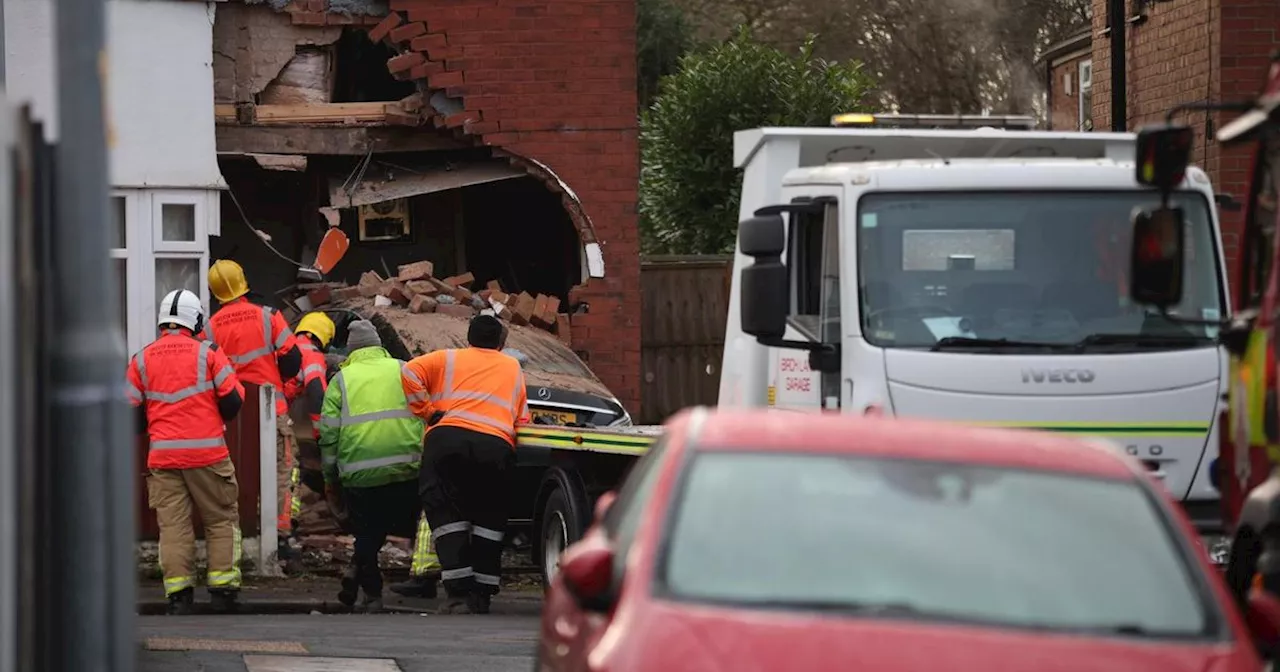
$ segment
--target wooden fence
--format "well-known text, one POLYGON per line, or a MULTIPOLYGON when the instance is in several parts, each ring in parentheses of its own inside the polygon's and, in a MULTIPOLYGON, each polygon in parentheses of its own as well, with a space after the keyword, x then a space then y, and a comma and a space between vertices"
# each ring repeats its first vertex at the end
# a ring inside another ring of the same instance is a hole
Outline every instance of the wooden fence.
POLYGON ((642 258, 641 269, 642 313, 642 408, 637 423, 658 424, 680 409, 695 405, 714 405, 717 401, 724 336, 730 289, 732 256, 656 256, 642 258))

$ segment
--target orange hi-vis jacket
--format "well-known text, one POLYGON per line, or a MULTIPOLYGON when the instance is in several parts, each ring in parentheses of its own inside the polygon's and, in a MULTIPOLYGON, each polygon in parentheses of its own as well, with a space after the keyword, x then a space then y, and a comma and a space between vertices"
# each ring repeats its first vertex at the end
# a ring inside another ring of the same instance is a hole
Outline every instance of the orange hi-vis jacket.
POLYGON ((224 438, 224 425, 216 400, 235 391, 244 396, 244 390, 228 358, 214 345, 199 340, 178 330, 166 329, 159 338, 133 357, 128 365, 126 395, 134 407, 145 404, 150 445, 146 466, 151 469, 188 469, 208 466, 230 457, 224 438))
POLYGON ((259 385, 272 385, 276 390, 276 413, 281 416, 287 413, 288 405, 276 358, 289 352, 295 346, 295 339, 282 315, 271 308, 257 305, 243 297, 225 305, 209 319, 208 334, 212 342, 218 344, 234 366, 236 373, 242 381, 259 385))
MULTIPOLYGON (((319 350, 307 337, 295 335, 295 339, 300 349, 302 357, 302 366, 297 375, 285 382, 285 393, 287 401, 290 404, 300 396, 304 395, 307 386, 314 380, 318 380, 322 391, 327 390, 327 382, 326 378, 327 364, 324 353, 319 350)), ((320 412, 309 413, 313 428, 318 431, 320 424, 320 412)))
POLYGON ((451 426, 497 436, 515 446, 515 424, 528 421, 529 415, 524 377, 517 359, 496 350, 472 348, 439 350, 413 359, 402 367, 402 384, 410 410, 416 415, 428 421, 434 412, 443 411, 443 417, 433 428, 451 426))

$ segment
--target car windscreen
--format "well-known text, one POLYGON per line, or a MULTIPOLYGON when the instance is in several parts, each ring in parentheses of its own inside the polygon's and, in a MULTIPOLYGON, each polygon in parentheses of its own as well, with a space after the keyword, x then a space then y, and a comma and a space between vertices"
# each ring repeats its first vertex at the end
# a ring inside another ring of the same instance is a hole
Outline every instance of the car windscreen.
POLYGON ((688 466, 670 520, 657 579, 658 593, 673 599, 732 606, 905 617, 1070 632, 1184 638, 1214 636, 1220 626, 1204 591, 1204 580, 1172 535, 1170 522, 1143 488, 1134 481, 1088 478, 1049 472, 1001 469, 926 462, 811 454, 716 451, 698 454, 688 466))
POLYGON ((1181 323, 1129 301, 1128 279, 1133 210, 1159 204, 1151 192, 1135 191, 1082 192, 869 193, 858 202, 857 257, 863 337, 879 347, 922 348, 938 346, 1017 353, 1019 344, 1079 345, 1075 348, 1059 348, 1047 354, 1212 347, 1215 328, 1204 323, 1222 316, 1223 295, 1216 238, 1208 202, 1199 192, 1175 193, 1170 202, 1184 211, 1186 251, 1183 300, 1169 312, 1201 323, 1181 323))

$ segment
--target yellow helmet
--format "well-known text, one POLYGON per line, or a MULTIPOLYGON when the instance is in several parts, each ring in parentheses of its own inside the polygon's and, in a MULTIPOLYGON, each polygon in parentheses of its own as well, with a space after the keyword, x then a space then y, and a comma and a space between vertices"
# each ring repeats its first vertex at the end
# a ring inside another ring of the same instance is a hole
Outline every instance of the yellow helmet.
POLYGON ((322 347, 327 347, 335 334, 336 328, 334 323, 328 315, 323 312, 310 312, 303 316, 299 322, 295 332, 299 334, 308 333, 318 338, 322 347))
POLYGON ((210 267, 208 273, 208 283, 211 291, 219 302, 226 303, 243 296, 249 292, 249 287, 242 267, 237 263, 231 260, 222 259, 214 262, 210 267))

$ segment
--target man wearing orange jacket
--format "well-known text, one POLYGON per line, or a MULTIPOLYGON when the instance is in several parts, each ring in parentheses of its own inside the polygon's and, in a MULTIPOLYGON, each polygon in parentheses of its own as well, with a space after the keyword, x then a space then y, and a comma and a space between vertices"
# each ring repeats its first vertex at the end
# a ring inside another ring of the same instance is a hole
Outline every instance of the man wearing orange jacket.
MULTIPOLYGON (((295 338, 302 355, 301 369, 294 377, 285 381, 285 395, 287 403, 291 408, 296 400, 303 397, 311 438, 318 443, 321 411, 327 385, 325 352, 336 331, 336 324, 323 312, 309 312, 300 320, 295 331, 295 338)), ((301 513, 301 499, 298 493, 300 478, 299 464, 295 463, 291 471, 290 483, 291 489, 291 520, 295 533, 298 519, 301 513)))
POLYGON ((494 316, 482 315, 473 318, 467 333, 469 348, 440 350, 413 359, 402 367, 402 385, 411 411, 432 426, 426 435, 419 478, 419 492, 441 567, 441 579, 449 600, 441 613, 488 613, 491 597, 499 591, 501 550, 508 516, 509 474, 515 463, 516 424, 529 418, 524 378, 518 360, 501 352, 506 340, 506 328, 494 316))
POLYGON ((202 519, 207 543, 208 564, 207 581, 213 607, 220 612, 233 609, 242 578, 238 565, 241 552, 237 482, 224 437, 224 423, 235 417, 243 405, 244 391, 229 360, 216 346, 193 337, 202 329, 203 309, 200 300, 191 291, 174 290, 161 301, 158 322, 162 335, 129 360, 126 393, 131 404, 138 410, 139 430, 149 435, 147 490, 150 508, 155 509, 160 532, 160 559, 170 614, 188 613, 192 608, 196 549, 191 516, 193 499, 202 519))
POLYGON ((222 307, 210 318, 207 332, 211 341, 219 345, 233 365, 238 376, 244 382, 259 385, 271 385, 275 390, 277 425, 277 528, 280 533, 280 552, 288 555, 287 539, 291 528, 290 483, 294 438, 282 382, 297 375, 301 368, 302 354, 283 316, 272 308, 255 304, 248 300, 249 287, 241 265, 229 260, 216 260, 208 271, 209 288, 222 307))

